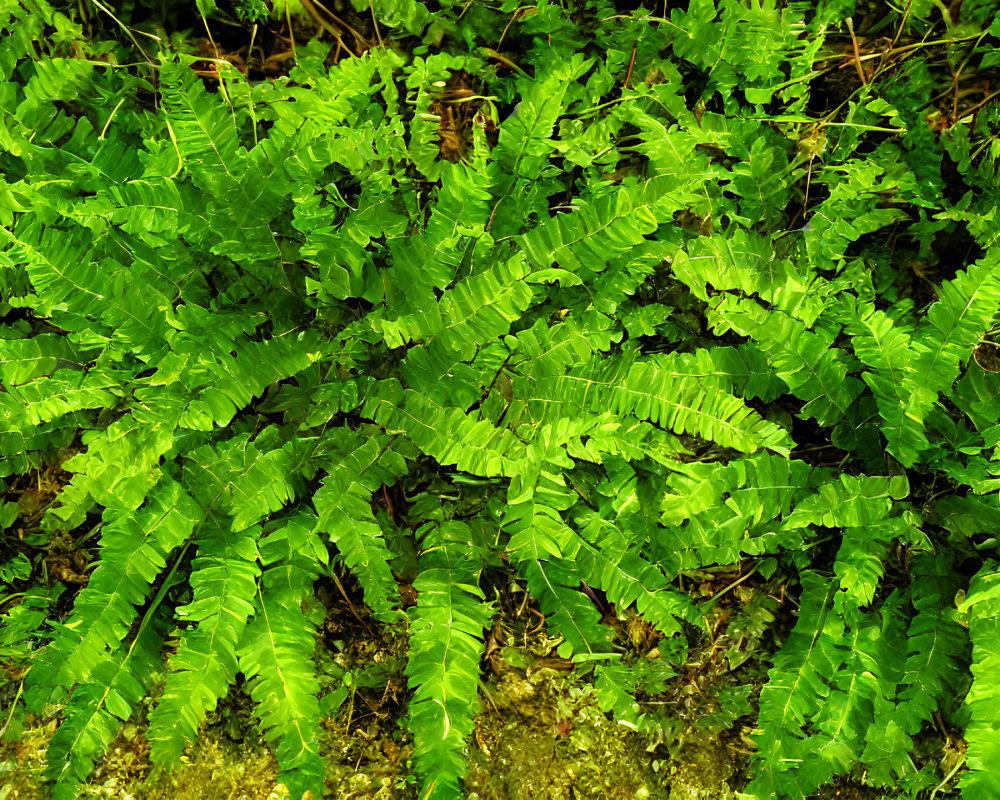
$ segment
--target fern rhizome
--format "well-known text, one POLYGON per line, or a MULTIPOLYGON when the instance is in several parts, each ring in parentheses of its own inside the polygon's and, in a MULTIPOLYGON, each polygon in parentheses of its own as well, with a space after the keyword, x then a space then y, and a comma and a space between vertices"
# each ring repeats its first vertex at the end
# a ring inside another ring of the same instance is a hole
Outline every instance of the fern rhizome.
POLYGON ((739 673, 738 623, 727 627, 730 667, 743 683, 755 750, 736 788, 747 798, 804 798, 841 779, 899 796, 1000 798, 1000 572, 998 568, 1000 381, 993 337, 1000 300, 1000 115, 993 101, 999 31, 989 2, 908 2, 902 11, 849 1, 695 0, 661 12, 623 10, 608 1, 509 3, 352 0, 341 18, 318 3, 235 3, 236 17, 201 0, 192 37, 241 29, 239 48, 197 52, 131 7, 16 0, 0 9, 0 277, 3 482, 2 604, 5 717, 57 719, 44 774, 55 797, 74 797, 123 724, 141 711, 153 765, 171 768, 234 683, 244 685, 292 796, 322 796, 316 581, 350 575, 374 618, 407 632, 408 729, 422 798, 460 798, 485 648, 501 587, 518 581, 559 643, 554 654, 592 681, 605 713, 643 732, 665 727, 663 667, 681 670, 690 645, 719 631, 719 594, 691 590, 721 566, 778 617, 756 673, 739 673), (93 557, 71 592, 45 569, 51 550, 85 546, 93 557), (657 652, 637 659, 614 633, 625 615, 640 617, 663 637, 657 652), (288 33, 289 57, 265 79, 251 36, 267 27, 288 33), (417 601, 400 602, 404 567, 417 601), (41 481, 62 474, 46 500, 41 481))

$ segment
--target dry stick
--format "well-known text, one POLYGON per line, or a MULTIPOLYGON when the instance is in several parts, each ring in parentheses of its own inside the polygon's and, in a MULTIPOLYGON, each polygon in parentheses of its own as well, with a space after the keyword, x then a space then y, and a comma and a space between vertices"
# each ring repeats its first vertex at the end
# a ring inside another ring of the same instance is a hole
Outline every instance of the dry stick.
POLYGON ((0 727, 0 737, 6 734, 11 722, 12 718, 17 707, 17 703, 23 693, 24 681, 23 677, 20 681, 16 694, 11 703, 10 712, 5 723, 1 729, 0 727))
POLYGON ((463 8, 458 18, 459 22, 464 15, 475 1, 476 0, 469 0, 463 8))
POLYGON ((930 800, 934 800, 938 793, 943 790, 965 763, 965 761, 961 760, 956 764, 948 774, 933 790, 930 796, 930 800))
POLYGON ((882 52, 878 65, 874 70, 874 76, 877 77, 885 66, 890 55, 895 48, 901 36, 904 27, 910 14, 913 0, 907 0, 907 2, 902 18, 893 38, 888 48, 882 52))
MULTIPOLYGON (((323 5, 320 0, 302 0, 303 5, 308 7, 313 5, 323 10, 333 21, 337 25, 348 31, 354 37, 356 44, 364 45, 364 49, 368 49, 369 46, 366 39, 355 29, 323 5)), ((356 55, 344 46, 351 55, 356 57, 356 55)))
POLYGON ((757 568, 753 567, 750 571, 725 587, 719 591, 709 599, 708 604, 710 606, 715 603, 718 599, 731 590, 734 589, 745 581, 757 572, 757 568))
POLYGON ((382 488, 383 492, 383 496, 385 500, 390 517, 395 524, 398 524, 396 518, 396 514, 394 508, 387 491, 387 488, 383 482, 382 488))
POLYGON ((347 594, 345 589, 335 571, 331 569, 329 573, 347 604, 351 613, 360 624, 374 637, 375 635, 371 629, 359 615, 354 605, 347 594))
MULTIPOLYGON (((1000 89, 990 94, 983 100, 962 114, 962 119, 973 115, 979 111, 985 106, 1000 95, 1000 89)), ((956 118, 956 125, 958 121, 956 118)))
POLYGON ((634 64, 637 52, 637 42, 633 47, 633 48, 626 77, 624 83, 624 87, 626 90, 629 88, 628 84, 631 77, 634 64))
POLYGON ((518 8, 514 13, 503 30, 496 46, 497 51, 499 49, 512 24, 519 19, 522 13, 522 9, 518 8))
POLYGON ((849 16, 846 20, 851 37, 855 61, 855 65, 859 75, 862 85, 867 85, 868 82, 862 65, 859 47, 853 26, 852 20, 849 16))
POLYGON ((515 70, 526 77, 533 78, 527 72, 512 61, 495 50, 489 47, 485 48, 486 55, 499 61, 503 64, 515 70))
POLYGON ((900 24, 890 45, 890 50, 894 48, 898 42, 901 36, 903 28, 907 21, 911 11, 913 0, 908 0, 900 24))
POLYGON ((374 10, 372 0, 369 0, 369 7, 377 39, 380 47, 384 49, 385 45, 381 35, 380 30, 374 10))
MULTIPOLYGON (((253 51, 258 29, 258 24, 255 23, 252 28, 250 42, 247 49, 246 66, 246 73, 249 78, 253 55, 253 51)), ((263 57, 262 59, 262 69, 263 67, 263 57)))
POLYGON ((506 195, 502 195, 495 204, 492 210, 488 220, 487 224, 484 229, 485 233, 489 233, 492 227, 494 220, 495 215, 498 207, 506 195))
MULTIPOLYGON (((200 16, 204 26, 208 40, 212 48, 216 60, 222 60, 222 55, 213 37, 205 15, 199 10, 199 16, 200 16)), ((216 70, 218 73, 218 67, 216 66, 216 70)))
POLYGON ((958 116, 959 88, 959 80, 961 72, 961 67, 959 67, 957 71, 953 74, 953 102, 952 119, 957 122, 958 116))
MULTIPOLYGON (((302 0, 302 4, 314 21, 323 29, 335 37, 337 44, 337 50, 334 57, 335 63, 338 59, 340 50, 345 48, 351 55, 356 57, 355 53, 343 43, 343 37, 341 32, 327 22, 321 17, 313 4, 307 0, 302 0)), ((355 35, 357 40, 357 33, 352 31, 355 35)))

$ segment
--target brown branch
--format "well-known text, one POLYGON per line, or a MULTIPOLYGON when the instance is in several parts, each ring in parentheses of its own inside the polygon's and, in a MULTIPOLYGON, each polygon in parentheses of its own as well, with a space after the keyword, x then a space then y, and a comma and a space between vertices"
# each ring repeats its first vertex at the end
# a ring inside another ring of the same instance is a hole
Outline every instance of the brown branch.
POLYGON ((856 68, 863 86, 867 85, 868 81, 862 65, 859 45, 854 31, 852 19, 849 16, 846 21, 851 37, 856 68))

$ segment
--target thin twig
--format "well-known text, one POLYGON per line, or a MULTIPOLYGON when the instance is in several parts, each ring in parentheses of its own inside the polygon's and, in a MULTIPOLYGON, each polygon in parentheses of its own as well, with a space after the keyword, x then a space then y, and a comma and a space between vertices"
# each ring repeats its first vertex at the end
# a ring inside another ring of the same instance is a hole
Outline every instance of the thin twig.
POLYGON ((382 486, 384 500, 385 500, 390 517, 394 523, 398 524, 396 516, 395 510, 388 494, 387 488, 384 482, 382 486))
POLYGON ((22 677, 15 696, 11 702, 10 708, 10 712, 3 728, 0 728, 0 737, 3 737, 6 733, 9 727, 17 706, 17 703, 21 696, 23 691, 24 681, 22 677))
POLYGON ((460 21, 465 14, 475 1, 476 0, 468 0, 457 19, 460 21))
MULTIPOLYGON (((118 19, 110 9, 98 0, 93 0, 94 4, 101 10, 105 12, 114 21, 123 29, 146 60, 149 65, 154 65, 154 63, 148 54, 141 46, 131 30, 118 19)), ((161 42, 160 37, 152 36, 157 42, 161 42)))
POLYGON ((375 634, 363 619, 359 615, 354 605, 347 594, 345 589, 335 571, 332 568, 329 573, 347 604, 351 613, 360 624, 367 630, 370 635, 374 638, 375 634))
POLYGON ((754 567, 747 573, 732 583, 725 587, 710 598, 707 605, 712 606, 719 598, 745 581, 757 572, 757 567, 754 567))
POLYGON ((502 55, 497 51, 491 48, 484 48, 487 56, 495 59, 507 66, 515 70, 526 77, 533 78, 527 72, 508 58, 502 55))
POLYGON ((523 8, 518 8, 513 14, 503 30, 496 46, 497 51, 499 49, 512 24, 520 18, 522 13, 523 8))
POLYGON ((867 79, 861 61, 860 50, 853 26, 852 18, 848 17, 846 21, 851 37, 855 61, 855 65, 863 86, 867 84, 867 79))
POLYGON ((965 763, 965 760, 959 760, 958 762, 939 784, 933 789, 930 795, 930 800, 934 800, 940 790, 941 792, 965 763))
POLYGON ((372 0, 369 0, 369 7, 377 39, 380 47, 384 49, 385 45, 381 35, 379 25, 374 10, 372 0))
MULTIPOLYGON (((308 0, 302 0, 303 6, 315 22, 334 37, 337 43, 337 53, 334 58, 335 63, 341 49, 346 49, 353 56, 357 55, 347 47, 343 42, 343 37, 340 31, 321 17, 313 3, 308 0)), ((357 42, 357 33, 353 32, 357 42)), ((330 15, 337 21, 336 16, 330 15)), ((329 14, 330 12, 324 9, 329 14)))
POLYGON ((297 60, 296 47, 289 5, 285 4, 286 19, 289 30, 289 36, 292 55, 293 59, 297 60))
MULTIPOLYGON (((1000 89, 990 94, 982 101, 963 113, 961 119, 964 119, 973 115, 980 111, 981 109, 1000 95, 1000 89)), ((955 125, 959 120, 959 119, 955 119, 955 125)))
POLYGON ((636 58, 637 50, 637 42, 633 47, 633 48, 626 77, 624 83, 624 87, 626 90, 630 87, 628 85, 632 74, 634 63, 636 58))
POLYGON ((302 0, 303 5, 314 5, 322 10, 332 19, 334 23, 346 30, 354 37, 356 44, 363 46, 363 49, 368 49, 370 46, 365 38, 355 29, 342 19, 325 7, 320 0, 302 0))
POLYGON ((890 51, 896 46, 901 36, 904 27, 910 14, 913 0, 907 0, 906 8, 904 10, 900 24, 890 45, 890 51))

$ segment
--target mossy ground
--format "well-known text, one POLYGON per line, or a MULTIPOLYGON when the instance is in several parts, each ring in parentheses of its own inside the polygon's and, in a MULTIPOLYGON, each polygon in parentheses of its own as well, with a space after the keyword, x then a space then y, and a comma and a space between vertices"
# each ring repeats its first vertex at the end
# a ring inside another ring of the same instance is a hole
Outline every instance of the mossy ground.
POLYGON ((527 674, 507 673, 487 687, 487 701, 476 728, 476 747, 471 749, 466 780, 467 796, 476 800, 520 800, 539 796, 559 800, 580 797, 607 798, 667 798, 666 776, 654 768, 646 737, 609 720, 599 709, 590 686, 572 681, 565 673, 542 667, 527 674))
MULTIPOLYGON (((465 796, 479 800, 520 800, 530 798, 588 798, 668 800, 723 797, 734 766, 724 748, 715 748, 712 759, 697 758, 670 766, 648 737, 609 720, 598 708, 592 689, 555 670, 542 668, 527 675, 510 672, 487 684, 485 701, 469 751, 465 796)), ((80 796, 144 800, 277 800, 290 796, 278 782, 276 761, 253 731, 239 731, 225 721, 205 728, 201 737, 171 773, 154 772, 148 760, 149 746, 136 726, 127 726, 88 782, 80 788, 80 796)), ((326 796, 341 798, 416 798, 415 786, 406 769, 411 746, 391 730, 345 725, 342 714, 326 719, 323 749, 328 765, 326 796)), ((34 800, 46 797, 40 776, 44 765, 44 750, 54 725, 29 727, 18 743, 6 743, 0 753, 0 800, 34 800)))
MULTIPOLYGON (((587 798, 670 800, 725 796, 746 758, 708 728, 640 733, 610 719, 601 709, 592 680, 553 652, 559 640, 548 638, 540 626, 527 635, 522 624, 506 616, 494 632, 507 629, 509 641, 484 661, 485 678, 476 729, 469 742, 466 796, 480 800, 587 798)), ((331 587, 318 587, 317 595, 328 609, 317 654, 317 668, 325 687, 321 701, 327 711, 320 749, 327 763, 326 797, 416 799, 416 783, 411 766, 412 740, 406 731, 405 626, 380 626, 356 599, 349 585, 346 593, 331 587)), ((278 768, 253 717, 250 699, 241 688, 234 688, 211 716, 199 738, 170 773, 152 769, 141 714, 123 729, 87 783, 80 788, 80 797, 192 800, 275 800, 289 795, 278 781, 278 768)), ((13 727, 0 747, 0 800, 34 800, 46 796, 42 779, 47 744, 57 722, 28 719, 13 727)))

